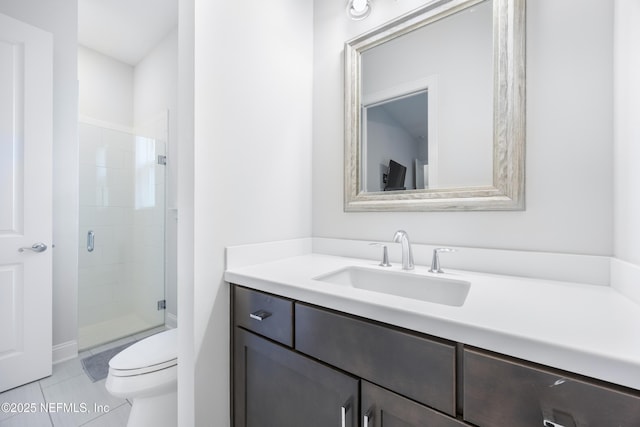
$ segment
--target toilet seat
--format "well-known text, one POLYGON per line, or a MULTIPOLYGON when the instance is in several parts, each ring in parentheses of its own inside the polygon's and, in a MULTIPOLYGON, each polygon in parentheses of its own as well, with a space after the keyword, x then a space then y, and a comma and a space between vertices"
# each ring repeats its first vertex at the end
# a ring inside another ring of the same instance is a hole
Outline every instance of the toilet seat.
POLYGON ((163 370, 177 365, 177 329, 171 329, 149 337, 134 344, 119 353, 109 361, 109 374, 118 377, 126 377, 147 374, 163 370))
POLYGON ((172 367, 177 365, 177 359, 172 359, 174 360, 159 364, 141 368, 124 370, 111 368, 111 366, 109 370, 112 376, 123 377, 136 376, 155 372, 172 367))

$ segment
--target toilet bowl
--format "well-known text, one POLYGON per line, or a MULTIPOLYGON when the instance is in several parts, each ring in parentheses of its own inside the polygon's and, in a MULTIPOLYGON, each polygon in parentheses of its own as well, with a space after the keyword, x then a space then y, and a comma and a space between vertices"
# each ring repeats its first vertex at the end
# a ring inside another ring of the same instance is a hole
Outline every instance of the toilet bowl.
POLYGON ((127 427, 175 427, 177 423, 177 329, 171 329, 146 338, 130 346, 112 358, 109 363, 109 371, 105 386, 109 393, 116 397, 128 399, 132 406, 128 421, 127 427))

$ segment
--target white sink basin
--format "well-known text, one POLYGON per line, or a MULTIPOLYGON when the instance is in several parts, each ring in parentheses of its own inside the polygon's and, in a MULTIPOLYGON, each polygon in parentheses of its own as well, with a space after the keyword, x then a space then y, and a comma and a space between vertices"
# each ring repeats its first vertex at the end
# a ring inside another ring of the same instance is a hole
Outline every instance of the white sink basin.
POLYGON ((452 306, 463 306, 470 288, 470 282, 467 281, 427 275, 411 272, 388 271, 361 267, 347 267, 336 271, 315 277, 314 280, 387 294, 452 306))

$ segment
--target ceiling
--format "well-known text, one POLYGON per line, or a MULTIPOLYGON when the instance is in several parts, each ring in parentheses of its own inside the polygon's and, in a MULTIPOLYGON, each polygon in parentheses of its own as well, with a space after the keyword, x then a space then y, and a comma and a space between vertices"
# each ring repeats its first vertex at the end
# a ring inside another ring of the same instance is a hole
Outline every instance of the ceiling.
POLYGON ((134 66, 178 25, 178 0, 78 0, 78 40, 79 44, 126 63, 134 66))

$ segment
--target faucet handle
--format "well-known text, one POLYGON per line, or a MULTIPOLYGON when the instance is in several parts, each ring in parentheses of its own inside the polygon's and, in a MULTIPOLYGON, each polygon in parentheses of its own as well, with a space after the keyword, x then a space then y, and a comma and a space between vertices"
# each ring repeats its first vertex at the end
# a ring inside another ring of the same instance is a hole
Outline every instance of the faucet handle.
POLYGON ((444 252, 457 252, 457 249, 451 248, 437 248, 433 250, 433 255, 432 260, 431 267, 428 272, 435 273, 444 273, 444 272, 441 268, 439 258, 439 253, 444 252))
POLYGON ((383 258, 379 266, 385 267, 389 267, 393 266, 389 263, 388 249, 386 244, 374 242, 369 244, 369 245, 374 246, 381 246, 383 249, 383 258))

